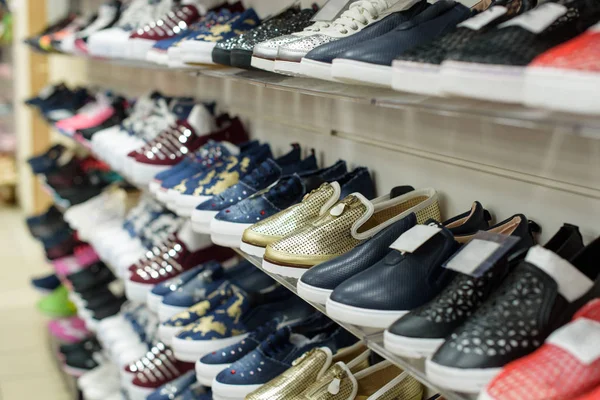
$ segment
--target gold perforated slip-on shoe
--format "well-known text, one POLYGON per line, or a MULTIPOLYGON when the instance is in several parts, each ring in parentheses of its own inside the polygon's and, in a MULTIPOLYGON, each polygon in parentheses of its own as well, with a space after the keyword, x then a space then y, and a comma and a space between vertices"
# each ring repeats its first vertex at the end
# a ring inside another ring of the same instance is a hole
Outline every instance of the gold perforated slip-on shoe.
POLYGON ((369 356, 370 352, 360 342, 350 347, 340 350, 337 354, 333 355, 330 349, 326 347, 313 349, 294 361, 293 366, 277 377, 273 379, 245 397, 245 400, 287 400, 296 398, 305 390, 317 381, 324 379, 332 379, 327 373, 333 363, 340 362, 345 362, 353 372, 357 372, 369 366, 369 356))
POLYGON ((421 400, 423 393, 423 386, 417 380, 388 361, 384 361, 355 373, 343 362, 336 363, 328 372, 330 380, 322 379, 316 382, 299 396, 290 398, 290 400, 415 400, 421 400))
POLYGON ((242 238, 241 249, 247 253, 257 256, 262 257, 264 254, 266 246, 304 227, 317 218, 325 213, 338 201, 341 192, 340 185, 336 182, 325 183, 312 192, 306 195, 302 202, 292 206, 264 220, 253 225, 245 230, 242 238))
POLYGON ((262 263, 264 269, 270 272, 289 277, 299 278, 309 268, 350 251, 362 241, 371 237, 395 222, 414 212, 420 224, 431 218, 440 220, 440 212, 437 192, 430 188, 414 191, 392 198, 389 194, 370 201, 359 193, 354 193, 339 202, 321 216, 304 227, 289 235, 268 245, 262 263))
POLYGON ((374 198, 375 188, 369 172, 365 167, 359 167, 344 175, 334 182, 324 183, 319 187, 306 195, 301 202, 290 207, 266 219, 251 226, 245 230, 240 248, 247 253, 259 257, 263 257, 267 245, 281 239, 306 226, 316 219, 324 214, 341 199, 358 190, 367 197, 374 198))

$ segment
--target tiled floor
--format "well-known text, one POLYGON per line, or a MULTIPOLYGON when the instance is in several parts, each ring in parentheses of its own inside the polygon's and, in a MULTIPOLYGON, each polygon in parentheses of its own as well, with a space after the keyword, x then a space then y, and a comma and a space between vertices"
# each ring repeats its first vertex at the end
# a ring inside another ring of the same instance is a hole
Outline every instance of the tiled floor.
POLYGON ((0 400, 72 400, 57 368, 57 364, 50 350, 45 318, 37 312, 35 305, 40 295, 29 286, 30 276, 45 274, 51 271, 45 260, 40 246, 30 237, 25 225, 22 213, 16 209, 0 208, 0 259, 2 263, 2 278, 0 278, 0 339, 0 400))

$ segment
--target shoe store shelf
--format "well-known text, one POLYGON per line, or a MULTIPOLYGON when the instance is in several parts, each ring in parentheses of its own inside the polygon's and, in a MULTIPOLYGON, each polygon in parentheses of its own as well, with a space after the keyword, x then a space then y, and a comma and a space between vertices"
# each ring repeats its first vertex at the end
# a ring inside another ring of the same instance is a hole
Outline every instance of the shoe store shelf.
POLYGON ((574 114, 527 107, 520 104, 510 104, 455 97, 440 97, 414 94, 369 86, 348 84, 315 79, 289 76, 258 70, 248 70, 226 67, 211 67, 191 69, 173 69, 150 63, 139 61, 111 60, 100 60, 116 66, 156 70, 177 71, 181 73, 238 81, 271 89, 373 105, 380 107, 404 110, 410 110, 457 118, 478 118, 501 125, 525 128, 562 128, 575 135, 591 138, 600 139, 600 116, 574 114))
POLYGON ((528 128, 545 127, 559 127, 570 129, 573 134, 600 139, 600 116, 584 116, 527 107, 519 104, 508 104, 454 97, 450 98, 421 95, 395 91, 390 89, 340 83, 308 78, 294 77, 262 71, 251 71, 233 68, 199 70, 197 74, 201 75, 236 80, 273 89, 290 91, 310 95, 363 103, 382 107, 406 110, 413 110, 451 117, 481 118, 502 125, 528 128))
MULTIPOLYGON (((383 332, 374 330, 368 331, 357 326, 336 321, 339 325, 358 338, 363 341, 365 345, 380 356, 394 363, 401 368, 408 372, 418 380, 435 392, 441 394, 448 400, 474 400, 476 396, 439 389, 427 377, 425 371, 425 359, 408 359, 396 356, 383 347, 383 332)), ((261 259, 234 248, 235 251, 258 268, 298 296, 296 285, 297 280, 293 278, 289 278, 268 272, 262 268, 262 263, 261 259)), ((327 313, 324 305, 304 300, 326 316, 327 313)))

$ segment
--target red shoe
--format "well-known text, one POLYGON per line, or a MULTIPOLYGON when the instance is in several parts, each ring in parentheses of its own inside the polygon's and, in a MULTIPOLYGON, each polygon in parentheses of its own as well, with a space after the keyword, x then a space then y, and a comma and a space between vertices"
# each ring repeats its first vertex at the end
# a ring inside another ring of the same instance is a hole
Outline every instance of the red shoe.
POLYGON ((574 400, 600 400, 600 387, 597 388, 591 392, 581 397, 579 397, 576 399, 574 400))
POLYGON ((167 39, 179 34, 188 28, 188 26, 200 20, 201 18, 200 11, 195 5, 187 4, 161 17, 159 20, 140 28, 135 32, 131 34, 127 44, 129 58, 139 60, 146 61, 146 54, 159 40, 167 39))
MULTIPOLYGON (((589 348, 584 355, 587 359, 582 360, 580 351, 576 353, 568 348, 574 343, 591 344, 590 348, 598 349, 600 341, 600 298, 590 302, 580 309, 575 315, 572 322, 557 330, 547 338, 545 344, 533 353, 509 364, 493 380, 481 394, 478 400, 572 400, 588 392, 600 384, 600 350, 590 355, 589 348), (566 339, 571 339, 567 344, 566 339)), ((600 399, 600 396, 589 398, 600 399)))
POLYGON ((159 387, 194 369, 194 363, 185 363, 175 359, 173 352, 170 348, 159 342, 142 358, 124 367, 122 379, 126 385, 131 399, 144 399, 159 387))
POLYGON ((549 50, 534 59, 526 69, 526 74, 524 94, 525 101, 528 105, 548 108, 563 111, 587 114, 600 114, 600 93, 593 89, 600 87, 600 24, 597 24, 579 36, 549 50))
POLYGON ((231 259, 235 254, 232 249, 213 245, 209 238, 211 237, 206 236, 206 243, 198 250, 194 251, 190 251, 182 241, 177 240, 166 250, 161 255, 153 257, 144 262, 136 264, 125 284, 127 298, 132 301, 136 302, 145 303, 147 299, 147 295, 156 285, 176 276, 199 265, 213 260, 221 262, 231 259))
POLYGON ((155 175, 174 166, 210 141, 228 141, 235 144, 247 141, 248 136, 241 122, 237 118, 233 120, 223 128, 215 132, 214 127, 214 120, 204 105, 197 105, 190 114, 187 121, 179 121, 176 126, 163 132, 150 143, 128 155, 129 170, 128 175, 137 183, 141 185, 148 185, 153 179, 155 175))

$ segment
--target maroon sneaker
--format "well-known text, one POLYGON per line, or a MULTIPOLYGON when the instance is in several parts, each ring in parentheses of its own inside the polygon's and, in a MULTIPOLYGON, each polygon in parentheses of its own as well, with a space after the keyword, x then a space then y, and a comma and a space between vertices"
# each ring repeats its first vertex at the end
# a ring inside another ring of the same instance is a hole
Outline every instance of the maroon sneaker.
POLYGON ((162 17, 158 20, 138 29, 138 30, 131 34, 127 44, 128 50, 129 58, 139 60, 146 61, 146 54, 158 41, 170 38, 179 34, 188 29, 188 26, 198 21, 202 18, 200 11, 195 5, 187 4, 177 8, 162 17))
POLYGON ((125 373, 124 377, 128 383, 127 387, 131 399, 144 399, 159 387, 169 382, 194 369, 194 364, 181 362, 175 358, 171 349, 160 342, 159 342, 142 358, 129 365, 124 368, 125 373))
POLYGON ((212 261, 222 262, 230 259, 236 255, 232 249, 213 245, 208 236, 207 241, 200 250, 192 251, 188 250, 185 244, 180 240, 175 242, 167 251, 163 252, 160 256, 156 256, 138 266, 131 271, 125 285, 127 298, 135 302, 145 303, 147 299, 147 295, 156 285, 176 276, 199 265, 212 261))
POLYGON ((191 119, 185 122, 180 122, 178 127, 167 132, 158 140, 139 150, 129 158, 130 168, 130 175, 133 181, 141 185, 148 185, 158 173, 162 172, 176 165, 186 157, 192 154, 210 141, 226 141, 236 144, 242 143, 248 140, 248 135, 239 118, 234 118, 222 129, 208 133, 204 130, 198 129, 197 125, 193 124, 191 119))

